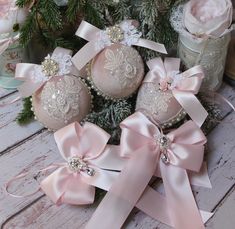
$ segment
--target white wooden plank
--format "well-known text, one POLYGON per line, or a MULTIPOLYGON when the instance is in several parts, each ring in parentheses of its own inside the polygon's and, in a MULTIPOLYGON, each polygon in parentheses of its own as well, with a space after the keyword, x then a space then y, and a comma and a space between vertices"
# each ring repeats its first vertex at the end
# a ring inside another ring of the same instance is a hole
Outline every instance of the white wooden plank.
MULTIPOLYGON (((10 216, 22 209, 37 198, 37 197, 42 195, 40 194, 31 197, 25 198, 14 198, 6 194, 4 187, 4 185, 8 180, 17 175, 27 171, 34 172, 44 167, 57 160, 62 161, 54 141, 53 135, 49 132, 45 131, 20 145, 16 148, 12 149, 10 153, 7 153, 1 156, 0 165, 1 172, 0 179, 0 225, 10 216)), ((28 188, 32 186, 29 185, 23 186, 21 181, 21 185, 17 186, 13 185, 15 191, 16 189, 18 194, 20 194, 23 192, 22 190, 28 191, 28 188)))
MULTIPOLYGON (((20 142, 25 139, 34 134, 43 128, 41 124, 38 122, 34 121, 24 126, 17 124, 15 120, 18 114, 22 109, 22 101, 17 101, 16 103, 0 108, 0 153, 10 147, 20 142)), ((15 93, 0 101, 6 103, 10 101, 11 101, 18 96, 18 93, 15 93)))
POLYGON ((7 95, 12 93, 16 91, 17 90, 8 90, 0 87, 0 99, 5 96, 7 96, 7 95))
POLYGON ((231 229, 235 227, 235 219, 234 215, 235 211, 235 188, 232 189, 232 190, 226 197, 223 201, 217 208, 214 215, 210 221, 207 225, 207 228, 210 229, 222 229, 220 228, 227 229, 231 229))

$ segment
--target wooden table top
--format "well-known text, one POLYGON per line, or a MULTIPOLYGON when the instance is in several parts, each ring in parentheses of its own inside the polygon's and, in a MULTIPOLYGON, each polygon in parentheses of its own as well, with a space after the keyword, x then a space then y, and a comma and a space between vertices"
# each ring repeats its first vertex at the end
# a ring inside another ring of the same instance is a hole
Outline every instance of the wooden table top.
MULTIPOLYGON (((6 229, 30 228, 35 229, 53 229, 57 228, 62 229, 78 229, 84 226, 91 216, 99 202, 98 199, 92 206, 67 206, 69 205, 56 206, 42 193, 38 193, 30 197, 24 198, 14 198, 6 194, 4 188, 4 184, 13 177, 23 172, 30 171, 32 172, 45 167, 53 162, 60 162, 61 158, 56 147, 52 134, 45 129, 37 122, 33 122, 26 126, 19 126, 15 121, 16 116, 22 107, 22 102, 19 101, 14 104, 0 108, 0 126, 4 123, 4 127, 0 128, 0 222, 1 228, 6 229)), ((194 187, 194 191, 198 205, 200 209, 215 212, 214 216, 207 222, 206 227, 213 229, 231 229, 235 228, 235 123, 231 123, 231 120, 235 120, 235 113, 228 109, 223 115, 223 121, 214 127, 208 135, 208 152, 206 156, 208 167, 209 175, 213 188, 209 189, 194 187)), ((135 208, 123 228, 136 229, 167 229, 168 227, 147 216, 135 208)), ((28 183, 20 181, 10 189, 18 193, 28 191, 28 187, 34 186, 32 180, 27 179, 28 183)), ((11 100, 17 96, 18 92, 0 89, 0 104, 11 100)), ((235 101, 235 90, 224 83, 220 91, 223 95, 231 101, 235 101)), ((152 186, 161 192, 163 188, 161 181, 156 181, 152 186)))

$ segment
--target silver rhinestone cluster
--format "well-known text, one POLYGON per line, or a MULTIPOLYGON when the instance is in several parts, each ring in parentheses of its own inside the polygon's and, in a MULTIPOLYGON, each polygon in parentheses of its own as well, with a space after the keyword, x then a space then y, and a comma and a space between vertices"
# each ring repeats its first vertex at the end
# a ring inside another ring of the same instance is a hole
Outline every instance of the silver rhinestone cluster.
POLYGON ((163 151, 168 149, 171 143, 170 139, 165 135, 161 135, 157 140, 157 141, 159 145, 161 150, 163 151))
POLYGON ((169 158, 167 154, 168 153, 162 153, 160 157, 161 157, 162 162, 165 164, 169 164, 170 162, 169 158))
POLYGON ((124 31, 119 27, 121 26, 115 25, 111 27, 109 27, 106 29, 106 33, 111 41, 114 43, 116 43, 121 42, 124 38, 124 31))
POLYGON ((161 153, 160 157, 163 163, 168 164, 170 163, 170 160, 168 154, 168 148, 170 147, 171 143, 170 139, 165 135, 157 135, 155 136, 154 136, 156 140, 158 145, 159 145, 161 153))
POLYGON ((90 176, 94 176, 95 174, 95 170, 93 168, 89 167, 87 163, 85 162, 84 161, 81 157, 70 157, 68 160, 68 166, 70 170, 74 172, 78 172, 82 171, 87 173, 90 176))

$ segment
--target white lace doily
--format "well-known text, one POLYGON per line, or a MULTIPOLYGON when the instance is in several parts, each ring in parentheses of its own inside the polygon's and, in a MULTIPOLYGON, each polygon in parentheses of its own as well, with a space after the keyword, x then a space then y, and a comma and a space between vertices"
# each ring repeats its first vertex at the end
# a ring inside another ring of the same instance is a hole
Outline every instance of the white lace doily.
MULTIPOLYGON (((136 27, 132 25, 131 21, 125 21, 118 25, 121 29, 123 32, 124 37, 122 41, 119 43, 129 46, 131 46, 137 43, 139 39, 142 35, 142 33, 136 29, 136 27)), ((96 45, 97 50, 99 50, 111 45, 112 43, 112 42, 106 30, 101 30, 103 31, 98 32, 97 36, 97 40, 96 45)))
MULTIPOLYGON (((72 64, 71 58, 73 57, 69 56, 71 55, 60 53, 56 54, 53 54, 52 56, 48 54, 48 56, 44 58, 47 59, 51 59, 55 61, 58 65, 59 68, 57 73, 56 76, 62 76, 67 74, 70 73, 71 68, 72 64)), ((35 65, 34 69, 31 71, 31 75, 30 77, 32 81, 36 83, 45 82, 49 80, 50 78, 43 73, 41 65, 35 65)))

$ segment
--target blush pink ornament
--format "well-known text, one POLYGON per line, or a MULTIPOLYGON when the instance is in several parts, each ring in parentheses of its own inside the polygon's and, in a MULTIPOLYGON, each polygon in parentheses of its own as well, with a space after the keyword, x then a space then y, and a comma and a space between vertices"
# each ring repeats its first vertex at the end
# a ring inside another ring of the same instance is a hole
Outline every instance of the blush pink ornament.
POLYGON ((161 58, 156 58, 146 62, 150 70, 145 77, 142 85, 139 90, 136 105, 136 110, 142 111, 147 116, 154 120, 162 126, 162 128, 168 128, 172 126, 183 119, 187 113, 195 122, 199 126, 201 126, 207 117, 207 113, 203 107, 195 96, 199 91, 204 74, 200 66, 196 66, 182 73, 179 72, 180 64, 180 59, 176 58, 165 58, 164 63, 161 58))
POLYGON ((16 71, 16 79, 23 81, 22 85, 18 87, 20 94, 24 97, 32 96, 32 104, 35 117, 38 120, 46 127, 51 130, 57 130, 75 121, 82 121, 91 109, 91 95, 85 83, 84 79, 79 78, 79 73, 72 64, 71 59, 71 50, 61 48, 57 47, 54 51, 52 55, 48 55, 42 63, 41 65, 31 64, 17 64, 16 71))
POLYGON ((51 130, 57 130, 65 126, 69 123, 76 121, 81 121, 90 112, 91 108, 91 96, 89 91, 87 87, 81 79, 72 75, 66 75, 64 76, 51 78, 42 88, 34 93, 32 97, 32 102, 33 110, 35 115, 35 119, 41 122, 43 125, 51 130))
POLYGON ((144 74, 144 65, 142 59, 138 53, 134 48, 120 44, 113 44, 105 49, 94 58, 91 64, 89 80, 92 82, 92 87, 100 94, 101 94, 108 99, 118 99, 127 97, 134 93, 138 88, 143 80, 144 74))
POLYGON ((162 53, 166 53, 164 45, 141 38, 142 33, 137 30, 138 22, 131 20, 127 20, 110 27, 108 27, 104 30, 101 30, 90 24, 84 21, 80 25, 76 33, 76 35, 88 41, 89 41, 83 48, 78 51, 72 59, 75 66, 80 70, 82 69, 90 62, 88 69, 88 78, 91 82, 92 86, 103 98, 116 100, 129 97, 137 90, 144 76, 144 65, 139 53, 131 46, 138 46, 150 49, 162 53))

